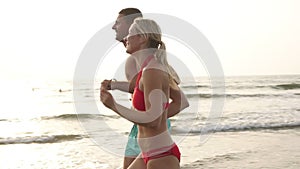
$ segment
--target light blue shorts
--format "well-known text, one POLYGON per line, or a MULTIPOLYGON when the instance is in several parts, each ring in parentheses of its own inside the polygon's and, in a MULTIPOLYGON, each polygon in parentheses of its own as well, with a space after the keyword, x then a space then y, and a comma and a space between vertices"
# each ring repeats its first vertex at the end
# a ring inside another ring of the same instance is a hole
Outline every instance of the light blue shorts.
MULTIPOLYGON (((134 124, 128 137, 128 141, 126 146, 125 155, 127 157, 136 157, 141 153, 140 148, 137 141, 138 128, 136 124, 134 124)), ((169 131, 171 130, 171 126, 170 121, 171 120, 167 119, 167 123, 169 131)))

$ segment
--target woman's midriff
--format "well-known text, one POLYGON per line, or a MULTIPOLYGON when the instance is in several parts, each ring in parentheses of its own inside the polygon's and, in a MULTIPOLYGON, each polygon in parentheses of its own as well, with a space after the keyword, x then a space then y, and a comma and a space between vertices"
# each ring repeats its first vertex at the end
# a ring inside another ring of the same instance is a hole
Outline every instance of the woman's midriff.
POLYGON ((151 127, 147 126, 138 125, 138 137, 140 138, 144 138, 153 137, 159 134, 164 132, 164 131, 168 130, 167 123, 167 112, 165 112, 167 111, 163 112, 163 116, 159 125, 160 126, 155 127, 151 127))
MULTIPOLYGON (((153 128, 148 127, 144 127, 140 125, 138 125, 138 133, 139 133, 138 137, 140 138, 144 138, 153 137, 161 133, 166 130, 167 130, 167 127, 155 128, 151 129, 153 128)), ((164 125, 163 123, 162 125, 164 125)))
POLYGON ((142 151, 143 152, 147 152, 151 150, 160 148, 166 146, 172 145, 174 142, 171 137, 167 128, 168 127, 162 127, 161 130, 157 131, 157 129, 153 129, 151 132, 151 129, 145 127, 139 126, 138 137, 138 142, 142 151), (153 132, 154 131, 156 132, 153 132))

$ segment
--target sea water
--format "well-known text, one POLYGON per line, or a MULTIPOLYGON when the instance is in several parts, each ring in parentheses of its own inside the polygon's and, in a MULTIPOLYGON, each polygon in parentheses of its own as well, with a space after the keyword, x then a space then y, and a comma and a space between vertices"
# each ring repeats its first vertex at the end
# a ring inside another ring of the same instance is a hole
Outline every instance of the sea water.
MULTIPOLYGON (((274 75, 272 76, 247 76, 225 77, 225 96, 212 92, 213 88, 208 77, 192 78, 182 82, 181 87, 190 102, 198 105, 196 109, 190 107, 171 119, 172 123, 172 136, 182 151, 182 159, 181 164, 182 168, 239 168, 240 164, 245 168, 280 168, 285 167, 296 168, 300 166, 299 138, 300 118, 300 75, 274 75), (221 112, 211 112, 212 99, 224 99, 224 106, 221 112), (213 128, 208 123, 211 113, 216 113, 213 128), (272 149, 278 153, 267 158, 272 149), (277 162, 265 163, 275 158, 277 162), (210 136, 202 140, 203 136, 210 136), (222 164, 230 165, 226 167, 222 164)), ((132 124, 103 106, 99 98, 100 81, 94 81, 92 89, 83 80, 78 92, 82 94, 82 100, 75 100, 73 95, 74 91, 73 82, 61 80, 53 81, 10 80, 2 81, 0 117, 0 168, 119 168, 122 164, 122 157, 127 140, 127 136, 132 124), (78 114, 76 107, 77 103, 84 103, 86 108, 84 113, 78 114), (97 105, 97 111, 88 108, 97 105)), ((129 95, 118 91, 112 91, 118 102, 130 107, 129 95)))

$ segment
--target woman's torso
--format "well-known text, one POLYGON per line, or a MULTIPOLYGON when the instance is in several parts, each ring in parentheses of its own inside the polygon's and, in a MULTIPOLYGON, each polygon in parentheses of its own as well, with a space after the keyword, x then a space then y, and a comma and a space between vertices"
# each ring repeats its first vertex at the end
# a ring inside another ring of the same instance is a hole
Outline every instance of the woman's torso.
MULTIPOLYGON (((163 66, 155 61, 155 59, 150 59, 146 65, 143 65, 141 70, 138 75, 135 88, 133 95, 133 99, 132 101, 135 108, 140 111, 146 111, 146 108, 144 96, 144 86, 148 84, 144 84, 143 79, 143 73, 144 71, 148 71, 152 69, 154 70, 158 70, 160 71, 156 71, 156 75, 161 76, 160 79, 162 93, 163 92, 167 98, 169 98, 169 77, 167 72, 163 70, 163 66)), ((165 131, 167 131, 167 122, 166 124, 167 116, 167 109, 165 109, 160 118, 161 118, 160 122, 157 126, 153 127, 143 126, 144 125, 139 125, 139 133, 138 137, 141 138, 152 137, 157 135, 165 131)), ((167 103, 161 103, 163 104, 167 107, 167 103)))

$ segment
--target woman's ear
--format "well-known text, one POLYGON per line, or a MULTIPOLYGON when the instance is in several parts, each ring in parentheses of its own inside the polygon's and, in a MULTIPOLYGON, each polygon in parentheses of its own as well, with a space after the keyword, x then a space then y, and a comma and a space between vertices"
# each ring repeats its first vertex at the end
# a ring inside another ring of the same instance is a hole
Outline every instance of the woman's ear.
POLYGON ((139 42, 142 44, 147 44, 149 39, 149 37, 147 36, 140 35, 139 42))

